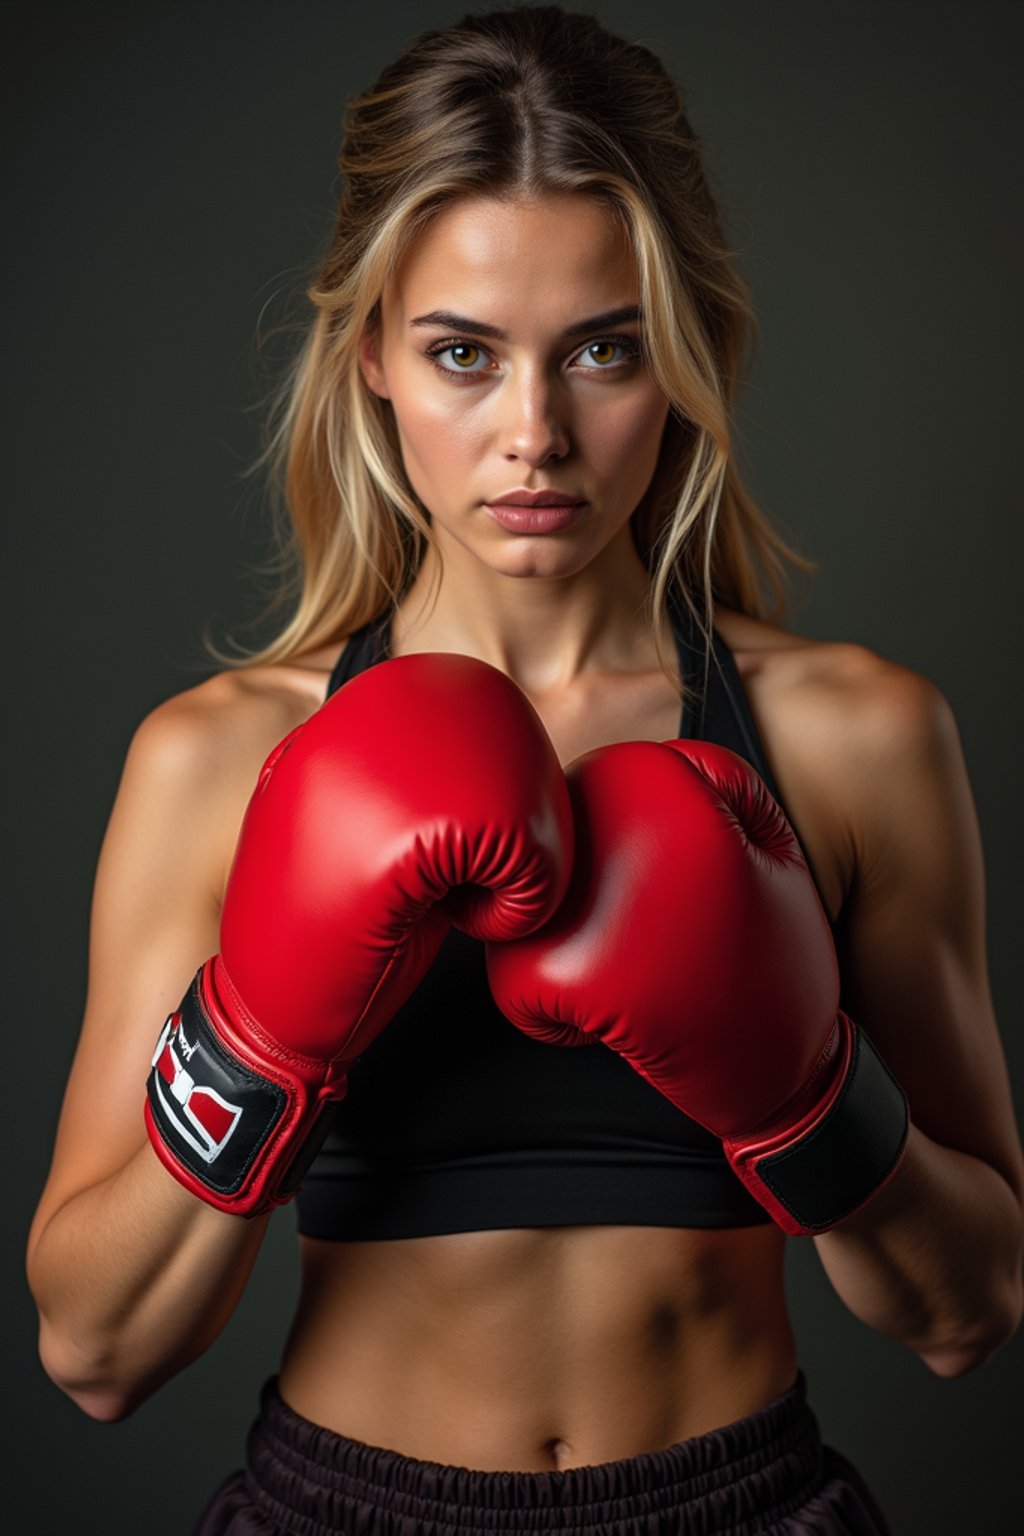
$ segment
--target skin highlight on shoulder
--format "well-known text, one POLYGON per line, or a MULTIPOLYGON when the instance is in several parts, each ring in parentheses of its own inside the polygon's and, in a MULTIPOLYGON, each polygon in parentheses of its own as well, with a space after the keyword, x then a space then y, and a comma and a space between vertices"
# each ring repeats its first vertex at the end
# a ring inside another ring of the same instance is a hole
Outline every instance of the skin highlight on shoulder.
POLYGON ((321 706, 326 683, 318 693, 295 665, 270 665, 219 672, 165 700, 148 713, 135 730, 125 767, 136 794, 164 805, 176 806, 192 825, 205 827, 212 851, 211 893, 220 905, 243 815, 263 764, 277 743, 321 706))

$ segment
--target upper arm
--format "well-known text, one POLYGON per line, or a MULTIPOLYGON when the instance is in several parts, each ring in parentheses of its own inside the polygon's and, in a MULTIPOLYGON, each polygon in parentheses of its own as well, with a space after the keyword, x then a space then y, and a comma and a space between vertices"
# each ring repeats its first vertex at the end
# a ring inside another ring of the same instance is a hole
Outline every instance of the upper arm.
POLYGON ((999 1172, 1021 1200, 1024 1195, 1024 1172, 1004 1059, 989 986, 985 928, 985 879, 980 831, 954 715, 942 692, 924 676, 868 653, 855 703, 840 733, 844 758, 839 770, 856 870, 840 928, 839 951, 846 1006, 870 1037, 907 1093, 913 1122, 936 1142, 980 1158, 999 1172))
POLYGON ((95 879, 90 927, 88 987, 82 1027, 62 1107, 51 1168, 33 1224, 30 1247, 55 1211, 76 1193, 98 1183, 123 1167, 145 1142, 143 1107, 151 1055, 164 1018, 179 1002, 198 966, 217 950, 220 905, 226 873, 248 797, 267 752, 294 721, 279 709, 253 709, 250 689, 222 675, 165 702, 146 717, 133 735, 101 850, 95 879))

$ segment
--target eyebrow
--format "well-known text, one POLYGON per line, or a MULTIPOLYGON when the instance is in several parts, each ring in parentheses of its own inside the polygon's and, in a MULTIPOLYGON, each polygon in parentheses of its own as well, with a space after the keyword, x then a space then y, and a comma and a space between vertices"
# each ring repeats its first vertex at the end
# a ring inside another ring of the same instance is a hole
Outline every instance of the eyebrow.
MULTIPOLYGON (((411 327, 427 326, 448 328, 452 330, 472 333, 480 336, 502 341, 507 340, 507 334, 497 327, 447 310, 436 310, 414 318, 409 323, 411 327)), ((642 311, 636 304, 618 307, 573 323, 562 332, 562 338, 567 340, 591 331, 642 320, 642 311)))

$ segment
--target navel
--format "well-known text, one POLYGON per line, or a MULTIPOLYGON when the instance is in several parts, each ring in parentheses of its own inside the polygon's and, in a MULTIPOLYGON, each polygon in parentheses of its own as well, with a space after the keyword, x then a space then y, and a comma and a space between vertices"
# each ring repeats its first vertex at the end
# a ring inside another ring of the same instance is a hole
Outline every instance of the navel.
POLYGON ((572 1454, 572 1448, 570 1444, 561 1438, 554 1438, 546 1442, 544 1449, 553 1461, 556 1469, 561 1468, 572 1454))

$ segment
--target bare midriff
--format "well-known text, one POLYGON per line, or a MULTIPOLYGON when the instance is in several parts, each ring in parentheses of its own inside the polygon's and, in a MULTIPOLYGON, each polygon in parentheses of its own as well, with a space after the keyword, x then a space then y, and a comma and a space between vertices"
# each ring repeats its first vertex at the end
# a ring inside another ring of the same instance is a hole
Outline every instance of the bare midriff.
POLYGON ((303 1239, 303 1288, 298 1313, 280 1368, 279 1387, 284 1401, 303 1417, 353 1439, 418 1459, 479 1470, 551 1471, 632 1457, 720 1427, 769 1403, 792 1386, 798 1365, 784 1298, 782 1234, 773 1225, 717 1230, 594 1225, 476 1232, 391 1241, 333 1242, 303 1239))

